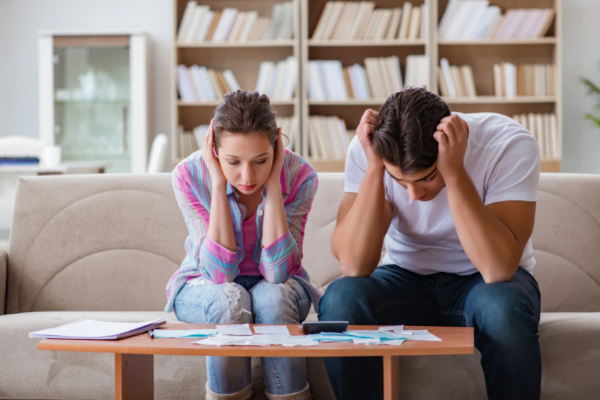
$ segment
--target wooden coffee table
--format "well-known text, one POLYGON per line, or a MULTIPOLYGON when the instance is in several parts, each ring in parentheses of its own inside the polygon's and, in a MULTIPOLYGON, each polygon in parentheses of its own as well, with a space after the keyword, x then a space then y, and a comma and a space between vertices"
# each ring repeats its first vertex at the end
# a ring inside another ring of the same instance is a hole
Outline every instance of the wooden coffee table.
MULTIPOLYGON (((148 334, 144 334, 120 340, 109 341, 44 339, 38 343, 38 349, 42 350, 115 353, 115 399, 152 399, 154 395, 154 377, 153 354, 170 355, 224 356, 243 357, 367 357, 378 356, 383 358, 384 380, 384 400, 395 400, 399 398, 399 356, 469 354, 474 353, 474 335, 473 328, 446 327, 405 327, 409 329, 426 329, 443 341, 407 341, 400 346, 384 345, 356 345, 352 343, 322 343, 318 346, 295 347, 273 346, 209 346, 192 344, 200 338, 170 339, 151 339, 148 334)), ((162 328, 177 330, 216 328, 214 324, 167 324, 162 328)), ((302 335, 297 325, 287 325, 292 335, 302 335)), ((349 329, 378 329, 378 326, 350 326, 349 329)))

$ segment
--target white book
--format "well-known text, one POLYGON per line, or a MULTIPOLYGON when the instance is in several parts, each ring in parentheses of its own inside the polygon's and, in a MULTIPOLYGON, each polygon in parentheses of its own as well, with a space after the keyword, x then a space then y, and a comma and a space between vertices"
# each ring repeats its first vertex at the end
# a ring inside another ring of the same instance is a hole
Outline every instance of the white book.
POLYGON ((200 69, 199 70, 202 81, 202 86, 206 92, 207 98, 209 101, 213 101, 217 99, 217 95, 213 89, 210 79, 208 75, 208 70, 206 67, 202 66, 198 68, 200 69))
POLYGON ((380 40, 384 39, 391 21, 393 13, 393 10, 389 9, 382 10, 380 21, 377 28, 375 29, 373 38, 376 40, 380 40))
POLYGON ((517 38, 525 38, 530 37, 529 32, 533 30, 539 21, 539 17, 544 15, 541 9, 530 9, 525 11, 527 11, 525 16, 521 22, 520 26, 518 26, 513 36, 517 38), (534 27, 532 30, 532 25, 534 27))
POLYGON ((378 99, 384 98, 384 89, 382 85, 381 78, 376 62, 374 58, 365 58, 365 68, 366 74, 368 78, 369 84, 373 98, 378 99))
POLYGON ((365 68, 359 65, 360 68, 356 68, 357 72, 357 74, 361 82, 361 85, 365 94, 365 99, 372 99, 374 96, 372 91, 371 91, 367 77, 365 68))
POLYGON ((530 10, 526 9, 517 9, 513 15, 513 20, 508 22, 512 22, 508 26, 506 32, 504 33, 506 38, 515 38, 523 23, 527 20, 530 10))
POLYGON ((516 97, 516 67, 513 63, 505 62, 503 66, 504 66, 504 71, 505 96, 508 98, 512 98, 516 97))
POLYGON ((467 95, 465 86, 463 80, 461 68, 455 65, 454 66, 450 66, 450 68, 452 79, 453 84, 456 90, 458 98, 459 97, 466 97, 467 95))
POLYGON ((419 37, 422 39, 427 39, 428 35, 429 15, 428 6, 427 4, 422 4, 421 7, 421 28, 419 37))
POLYGON ((543 115, 541 114, 535 114, 535 121, 536 131, 540 149, 540 154, 543 159, 547 158, 546 147, 546 138, 547 134, 544 130, 543 115))
POLYGON ((275 78, 275 82, 272 93, 269 97, 273 100, 281 100, 283 89, 285 79, 287 79, 287 64, 285 60, 282 60, 277 63, 277 74, 275 78))
POLYGON ((461 0, 449 0, 441 20, 438 26, 438 35, 439 39, 446 39, 446 35, 447 31, 451 24, 452 19, 453 19, 455 14, 459 7, 461 0))
POLYGON ((479 32, 481 25, 485 23, 484 18, 483 18, 488 8, 489 4, 489 0, 481 0, 472 2, 472 6, 470 24, 466 25, 462 31, 459 35, 459 39, 465 40, 476 39, 477 32, 479 32))
POLYGON ((160 318, 155 320, 136 323, 108 322, 85 319, 69 323, 53 328, 46 329, 29 333, 30 338, 74 339, 95 340, 113 340, 120 339, 147 332, 166 324, 165 318, 160 318))
POLYGON ((509 9, 506 13, 503 21, 494 37, 500 39, 511 38, 513 34, 517 29, 520 25, 519 24, 524 14, 522 9, 509 9))
POLYGON ((409 30, 407 38, 410 40, 418 39, 417 38, 420 31, 421 15, 421 8, 419 7, 413 7, 411 13, 411 17, 409 30))
POLYGON ((256 91, 262 94, 264 94, 268 91, 268 87, 270 76, 272 72, 273 66, 274 68, 273 62, 265 61, 260 64, 259 69, 259 73, 255 90, 256 91))
POLYGON ((228 69, 223 71, 223 76, 227 83, 232 92, 233 91, 241 90, 241 88, 233 73, 230 69, 228 69))
POLYGON ((203 86, 204 84, 201 72, 199 66, 194 64, 190 68, 191 75, 193 79, 193 82, 196 88, 196 92, 198 93, 200 101, 209 101, 208 95, 206 90, 203 86))
POLYGON ((546 68, 544 64, 537 64, 534 66, 535 84, 535 96, 546 96, 546 68))
POLYGON ((309 148, 310 154, 312 159, 317 160, 321 160, 326 158, 324 153, 324 149, 321 149, 320 141, 318 138, 317 124, 316 117, 309 117, 309 148))
POLYGON ((483 37, 483 39, 490 39, 494 38, 499 28, 502 24, 504 20, 505 16, 501 14, 501 11, 500 13, 496 15, 490 24, 490 25, 488 29, 485 33, 483 37))
POLYGON ((209 81, 212 87, 217 99, 219 100, 223 99, 224 94, 221 86, 217 77, 216 71, 213 69, 209 68, 208 67, 207 72, 209 79, 209 81))
POLYGON ((278 70, 279 70, 279 66, 278 63, 274 63, 274 66, 270 76, 268 77, 268 81, 267 90, 265 94, 270 98, 272 98, 274 91, 276 83, 278 70))
POLYGON ((367 40, 371 40, 374 38, 375 30, 376 30, 380 20, 382 11, 381 9, 375 9, 372 14, 369 24, 365 32, 364 31, 363 39, 367 40))
POLYGON ((541 21, 532 37, 540 37, 545 33, 544 29, 545 29, 547 24, 554 16, 554 10, 552 9, 545 9, 544 12, 544 17, 541 21))
POLYGON ((329 40, 338 21, 344 6, 344 2, 336 1, 333 6, 331 13, 327 21, 327 24, 324 29, 323 33, 322 40, 329 40))
POLYGON ((197 146, 200 150, 203 147, 204 141, 209 128, 209 125, 199 125, 193 129, 193 135, 196 141, 197 146))
POLYGON ((340 136, 343 145, 344 155, 344 159, 349 147, 349 142, 347 132, 347 128, 344 120, 337 117, 337 121, 338 133, 340 136))
POLYGON ((473 74, 472 69, 469 65, 464 65, 461 67, 463 78, 463 80, 465 84, 467 93, 467 96, 472 97, 476 97, 477 95, 475 83, 473 74))
POLYGON ((453 40, 459 39, 461 33, 464 29, 464 27, 468 25, 470 21, 470 13, 472 9, 472 5, 473 1, 461 1, 457 9, 445 34, 444 39, 453 40))
POLYGON ((478 28, 473 34, 473 39, 482 39, 492 24, 501 13, 501 9, 497 6, 488 6, 485 11, 481 18, 481 22, 478 26, 478 28))
POLYGON ((239 39, 240 42, 243 43, 247 42, 252 29, 257 20, 258 16, 258 12, 256 11, 250 11, 246 13, 246 18, 243 25, 239 39))
POLYGON ((326 99, 325 89, 321 79, 320 68, 320 61, 317 60, 313 61, 308 61, 308 91, 309 99, 314 100, 321 101, 326 99))
POLYGON ((528 113, 527 116, 527 125, 528 129, 530 132, 538 142, 539 145, 539 139, 536 127, 536 118, 534 113, 528 113))
POLYGON ((389 26, 385 35, 385 39, 391 40, 396 38, 398 33, 401 20, 402 12, 401 8, 398 7, 393 9, 393 11, 389 26))
POLYGON ((340 16, 337 20, 331 35, 330 39, 335 40, 342 39, 344 31, 348 23, 349 14, 351 13, 353 8, 358 5, 358 3, 350 2, 344 2, 340 16))
POLYGON ((325 5, 324 9, 320 16, 316 27, 314 31, 311 39, 318 40, 322 39, 322 35, 323 33, 334 6, 334 2, 328 1, 325 5))
POLYGON ((294 33, 294 9, 293 2, 290 1, 283 4, 283 16, 282 23, 278 32, 276 39, 279 40, 289 40, 293 39, 294 33))
POLYGON ((284 8, 282 3, 274 4, 272 11, 271 19, 266 31, 263 36, 261 40, 275 40, 277 36, 280 25, 281 26, 283 19, 284 8))
POLYGON ((493 67, 494 89, 494 93, 496 97, 504 97, 503 69, 501 65, 499 64, 494 64, 493 67))
POLYGON ((364 22, 366 18, 370 17, 375 5, 372 1, 362 1, 359 3, 359 7, 354 19, 350 25, 345 39, 351 40, 356 39, 356 36, 360 28, 364 22))
POLYGON ((402 79, 400 61, 397 56, 390 56, 388 59, 388 63, 389 63, 392 75, 392 79, 394 83, 393 88, 394 92, 402 91, 404 87, 402 79))
POLYGON ((387 59, 382 57, 380 58, 375 58, 374 60, 376 65, 379 72, 380 79, 382 80, 383 87, 382 98, 387 98, 390 94, 394 92, 394 87, 393 78, 390 70, 388 67, 387 59))
POLYGON ((322 116, 316 116, 315 119, 315 124, 318 142, 321 150, 321 154, 325 160, 331 160, 335 158, 334 149, 327 131, 327 126, 324 120, 326 118, 322 116))
POLYGON ((226 39, 227 42, 232 43, 238 42, 238 38, 246 17, 246 12, 239 12, 236 17, 232 26, 231 30, 226 39))
POLYGON ((450 99, 451 98, 456 98, 457 96, 457 91, 454 85, 449 62, 446 58, 442 58, 440 61, 440 65, 442 69, 443 77, 444 75, 444 80, 448 89, 450 99))
POLYGON ((357 76, 355 69, 355 65, 357 65, 358 64, 351 65, 353 66, 348 67, 348 73, 350 80, 350 84, 354 99, 364 99, 364 95, 359 85, 359 79, 357 76))
POLYGON ((357 28, 356 33, 352 37, 353 39, 358 40, 363 40, 373 17, 375 4, 373 2, 369 2, 370 7, 364 8, 364 15, 361 24, 357 28))
POLYGON ((554 151, 553 156, 554 159, 560 159, 562 150, 562 142, 560 137, 558 133, 556 114, 550 114, 550 119, 551 139, 553 142, 553 147, 554 151))
POLYGON ((192 22, 186 36, 184 40, 185 43, 193 43, 195 39, 198 30, 205 14, 209 11, 209 7, 200 5, 196 7, 196 8, 192 22))
POLYGON ((199 98, 193 85, 193 81, 188 69, 185 65, 178 65, 178 89, 181 100, 186 101, 195 101, 199 98))
POLYGON ((197 2, 193 0, 188 2, 185 9, 179 28, 178 35, 177 39, 179 43, 185 43, 187 36, 194 18, 196 9, 198 6, 197 2))
POLYGON ((289 56, 286 60, 287 69, 287 74, 282 91, 281 100, 287 101, 288 100, 293 100, 295 93, 297 84, 298 72, 298 65, 296 60, 294 56, 289 56))
POLYGON ((412 4, 409 2, 404 2, 402 10, 401 23, 399 28, 398 39, 407 39, 408 35, 408 31, 409 27, 412 8, 412 4))
POLYGON ((334 160, 343 160, 345 157, 345 153, 344 144, 341 137, 339 133, 339 119, 334 116, 332 117, 326 117, 325 120, 328 129, 327 130, 329 134, 331 143, 332 143, 335 156, 334 160))
POLYGON ((553 143, 551 136, 550 123, 550 114, 542 114, 543 123, 545 148, 543 150, 546 158, 550 159, 553 158, 554 150, 552 147, 553 143))
POLYGON ((215 12, 209 9, 208 12, 204 13, 203 18, 201 22, 193 42, 200 43, 205 41, 209 29, 212 22, 214 18, 215 12))
POLYGON ((348 98, 343 79, 343 70, 341 62, 337 60, 330 60, 326 62, 326 85, 328 92, 330 100, 347 100, 348 98))
POLYGON ((232 8, 225 8, 222 13, 222 14, 212 38, 212 42, 224 42, 226 37, 230 30, 234 19, 237 15, 237 10, 232 8))

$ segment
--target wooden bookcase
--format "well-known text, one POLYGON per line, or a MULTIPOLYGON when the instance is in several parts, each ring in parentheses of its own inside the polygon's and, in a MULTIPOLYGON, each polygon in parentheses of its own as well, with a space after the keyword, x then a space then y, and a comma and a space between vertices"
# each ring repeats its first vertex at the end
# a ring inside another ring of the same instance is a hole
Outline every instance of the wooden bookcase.
MULTIPOLYGON (((500 6, 503 13, 512 8, 554 8, 557 14, 546 36, 538 39, 523 39, 460 41, 438 40, 437 28, 449 0, 410 0, 414 7, 426 3, 429 9, 427 38, 414 40, 356 41, 315 41, 311 38, 327 0, 294 0, 296 11, 294 39, 288 43, 270 43, 181 45, 175 46, 174 63, 190 65, 194 63, 220 69, 231 68, 243 89, 254 90, 260 62, 267 60, 277 61, 294 54, 299 62, 299 81, 294 102, 273 104, 278 115, 299 117, 301 146, 295 150, 311 161, 316 170, 323 172, 344 171, 344 161, 313 161, 308 156, 308 119, 310 115, 338 116, 346 121, 348 129, 355 129, 365 108, 378 109, 386 99, 338 101, 316 101, 308 99, 307 86, 308 61, 321 59, 340 60, 344 66, 356 63, 364 64, 364 58, 397 55, 400 59, 403 79, 406 71, 406 56, 413 54, 428 55, 430 64, 428 89, 438 93, 437 69, 441 58, 446 57, 452 65, 470 65, 473 69, 478 98, 444 98, 453 111, 470 113, 479 112, 494 112, 510 116, 523 113, 556 113, 558 134, 561 138, 562 109, 561 56, 561 0, 490 0, 490 5, 500 6), (494 97, 493 64, 503 61, 519 64, 528 63, 554 63, 556 67, 556 97, 519 97, 511 99, 494 97)), ((187 130, 201 123, 208 123, 218 103, 183 103, 178 100, 175 75, 173 81, 173 137, 177 131, 177 125, 182 123, 187 130)), ((243 10, 257 10, 262 15, 270 15, 272 6, 282 0, 199 0, 199 4, 206 4, 219 11, 226 7, 233 7, 243 10)), ((174 40, 187 0, 174 0, 175 29, 174 40)), ((561 168, 561 160, 542 160, 542 172, 558 172, 561 168)), ((374 0, 377 8, 401 7, 403 3, 395 0, 374 0)), ((180 160, 174 156, 175 163, 180 160)))
MULTIPOLYGON (((181 44, 177 42, 177 33, 188 0, 173 0, 174 8, 173 12, 175 21, 173 34, 174 48, 174 65, 172 81, 172 117, 171 154, 174 167, 182 159, 178 154, 176 146, 177 125, 183 125, 185 130, 190 130, 201 124, 209 124, 220 101, 206 102, 186 102, 179 99, 177 89, 177 65, 183 64, 188 67, 195 64, 221 70, 231 69, 243 90, 251 91, 255 89, 261 62, 266 61, 279 61, 293 55, 300 65, 299 15, 297 15, 300 8, 298 0, 293 0, 295 13, 294 20, 294 39, 286 41, 256 41, 244 43, 221 43, 181 44)), ((199 0, 198 4, 207 5, 213 10, 220 11, 228 7, 235 8, 241 11, 258 11, 260 16, 271 16, 273 6, 284 0, 199 0)), ((297 79, 296 95, 292 101, 271 101, 271 105, 278 116, 296 116, 300 125, 300 80, 297 79)))

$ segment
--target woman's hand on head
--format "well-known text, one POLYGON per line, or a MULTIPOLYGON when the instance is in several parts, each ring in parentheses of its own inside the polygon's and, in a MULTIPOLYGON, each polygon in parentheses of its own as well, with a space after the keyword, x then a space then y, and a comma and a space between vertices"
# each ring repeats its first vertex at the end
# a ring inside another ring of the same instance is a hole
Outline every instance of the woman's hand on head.
POLYGON ((213 187, 226 185, 227 182, 218 159, 215 154, 216 150, 214 143, 214 118, 211 122, 204 140, 204 145, 202 149, 202 158, 208 169, 211 179, 213 187))
POLYGON ((375 153, 372 147, 372 141, 376 122, 379 113, 376 111, 368 108, 364 113, 356 130, 356 133, 368 160, 368 164, 383 169, 384 167, 383 161, 375 153))
POLYGON ((285 159, 286 154, 282 139, 281 128, 278 128, 277 137, 275 145, 274 158, 270 174, 267 182, 267 186, 278 185, 280 186, 280 177, 283 166, 285 159))

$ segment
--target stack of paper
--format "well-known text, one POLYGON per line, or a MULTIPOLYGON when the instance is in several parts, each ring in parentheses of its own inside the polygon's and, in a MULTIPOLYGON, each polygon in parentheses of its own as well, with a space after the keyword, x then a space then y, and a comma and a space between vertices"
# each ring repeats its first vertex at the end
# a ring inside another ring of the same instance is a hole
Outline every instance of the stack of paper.
POLYGON ((97 321, 86 319, 67 324, 57 327, 29 333, 29 338, 73 339, 96 340, 109 340, 120 339, 146 332, 154 329, 167 323, 163 317, 152 321, 137 323, 124 323, 97 321))

